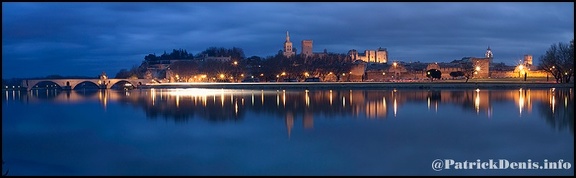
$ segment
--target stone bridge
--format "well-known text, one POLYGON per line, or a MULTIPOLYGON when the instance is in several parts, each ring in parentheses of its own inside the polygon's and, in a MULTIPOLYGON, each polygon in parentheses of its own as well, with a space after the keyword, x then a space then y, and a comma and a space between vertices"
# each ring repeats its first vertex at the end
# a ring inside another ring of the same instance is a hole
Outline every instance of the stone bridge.
POLYGON ((21 86, 25 88, 29 91, 35 86, 41 82, 52 82, 58 85, 64 89, 74 89, 78 85, 85 82, 92 83, 97 86, 101 89, 110 89, 114 85, 120 82, 126 82, 137 88, 143 85, 150 83, 159 83, 153 79, 100 79, 96 78, 94 79, 49 79, 27 80, 23 80, 21 86))

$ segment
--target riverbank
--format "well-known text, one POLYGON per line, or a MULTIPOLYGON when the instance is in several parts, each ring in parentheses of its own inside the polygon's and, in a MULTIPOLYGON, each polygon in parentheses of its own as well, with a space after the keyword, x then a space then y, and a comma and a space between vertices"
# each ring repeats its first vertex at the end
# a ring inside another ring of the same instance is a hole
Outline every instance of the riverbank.
POLYGON ((398 89, 402 88, 423 89, 506 89, 529 88, 573 88, 575 83, 564 83, 560 84, 554 83, 517 82, 509 82, 505 83, 499 82, 404 82, 400 83, 390 82, 265 82, 261 83, 174 83, 152 84, 139 87, 142 88, 213 88, 236 89, 398 89))

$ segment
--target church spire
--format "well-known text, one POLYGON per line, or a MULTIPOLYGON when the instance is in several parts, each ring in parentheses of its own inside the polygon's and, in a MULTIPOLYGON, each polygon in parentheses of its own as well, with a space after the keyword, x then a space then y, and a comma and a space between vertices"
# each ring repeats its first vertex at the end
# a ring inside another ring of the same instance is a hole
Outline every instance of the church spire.
POLYGON ((493 55, 491 51, 490 46, 488 46, 485 56, 487 58, 493 58, 493 55))
POLYGON ((288 30, 286 33, 286 42, 290 42, 290 38, 288 30))

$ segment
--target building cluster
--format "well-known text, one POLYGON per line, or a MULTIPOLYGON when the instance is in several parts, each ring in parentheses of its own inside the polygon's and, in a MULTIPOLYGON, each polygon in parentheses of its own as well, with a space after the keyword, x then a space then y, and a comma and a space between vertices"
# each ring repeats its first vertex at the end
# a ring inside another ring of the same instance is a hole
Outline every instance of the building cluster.
MULTIPOLYGON (((548 77, 546 72, 538 70, 533 64, 532 55, 525 55, 523 61, 515 66, 509 66, 502 63, 493 63, 493 55, 492 50, 488 47, 483 57, 464 57, 459 60, 455 60, 451 62, 440 62, 428 63, 395 61, 389 62, 388 52, 387 48, 380 47, 374 50, 368 49, 361 53, 354 49, 348 50, 347 56, 356 63, 343 81, 380 81, 403 80, 419 80, 428 79, 426 72, 433 69, 441 71, 441 80, 464 78, 462 77, 453 77, 450 73, 459 72, 470 71, 470 64, 472 65, 473 73, 473 78, 513 78, 530 76, 531 77, 548 77)), ((280 51, 284 56, 289 58, 298 55, 307 58, 317 58, 328 54, 326 49, 322 52, 313 52, 313 40, 307 39, 301 41, 301 50, 299 54, 291 41, 289 32, 287 30, 285 41, 283 44, 283 50, 280 51)), ((224 62, 231 62, 231 56, 223 57, 203 56, 200 60, 204 61, 213 60, 224 62)), ((175 61, 171 60, 158 63, 157 65, 151 65, 150 68, 157 71, 168 68, 168 66, 175 61)), ((331 80, 337 79, 332 75, 331 80)), ((325 82, 330 80, 323 79, 325 82)))
MULTIPOLYGON (((400 61, 395 61, 389 64, 388 49, 381 47, 375 50, 368 49, 361 53, 354 49, 350 50, 347 54, 352 61, 356 61, 357 66, 354 66, 347 79, 349 81, 378 81, 401 80, 416 80, 427 79, 425 72, 434 69, 441 71, 441 79, 446 79, 463 78, 461 77, 453 77, 449 73, 461 71, 473 70, 473 78, 507 78, 522 77, 530 72, 530 77, 546 77, 546 72, 537 70, 533 64, 531 55, 525 55, 523 61, 516 66, 508 66, 503 63, 493 63, 493 55, 492 50, 488 47, 483 57, 464 57, 459 60, 455 60, 451 62, 439 62, 430 63, 412 62, 408 63, 400 61), (465 66, 464 64, 470 64, 465 66)), ((300 55, 307 57, 313 56, 317 57, 326 53, 326 49, 323 53, 316 53, 312 52, 313 44, 313 40, 302 40, 302 50, 300 55)), ((284 56, 289 57, 296 55, 296 50, 293 46, 287 31, 283 52, 284 56)))
MULTIPOLYGON (((320 53, 316 52, 313 52, 313 40, 302 40, 301 45, 302 50, 301 51, 300 55, 303 57, 321 57, 327 54, 327 50, 325 48, 324 51, 320 53)), ((290 37, 289 32, 286 32, 286 39, 284 43, 283 54, 286 57, 292 57, 296 55, 296 48, 294 48, 291 41, 290 42, 290 37)))

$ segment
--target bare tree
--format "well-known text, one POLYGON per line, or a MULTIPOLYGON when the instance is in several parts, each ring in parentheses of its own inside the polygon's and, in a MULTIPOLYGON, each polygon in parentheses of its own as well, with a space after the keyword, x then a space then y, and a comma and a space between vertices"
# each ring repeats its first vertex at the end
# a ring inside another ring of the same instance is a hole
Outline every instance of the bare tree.
POLYGON ((547 50, 545 54, 540 57, 540 62, 539 67, 549 73, 555 78, 557 83, 567 83, 570 81, 571 77, 574 73, 574 44, 572 39, 569 45, 561 42, 560 43, 551 45, 549 49, 547 50))
POLYGON ((482 63, 474 62, 470 60, 466 60, 466 61, 461 62, 461 66, 463 74, 463 75, 466 79, 465 83, 466 82, 468 82, 468 80, 472 78, 476 75, 477 75, 480 69, 489 67, 487 66, 483 66, 484 63, 482 63))

